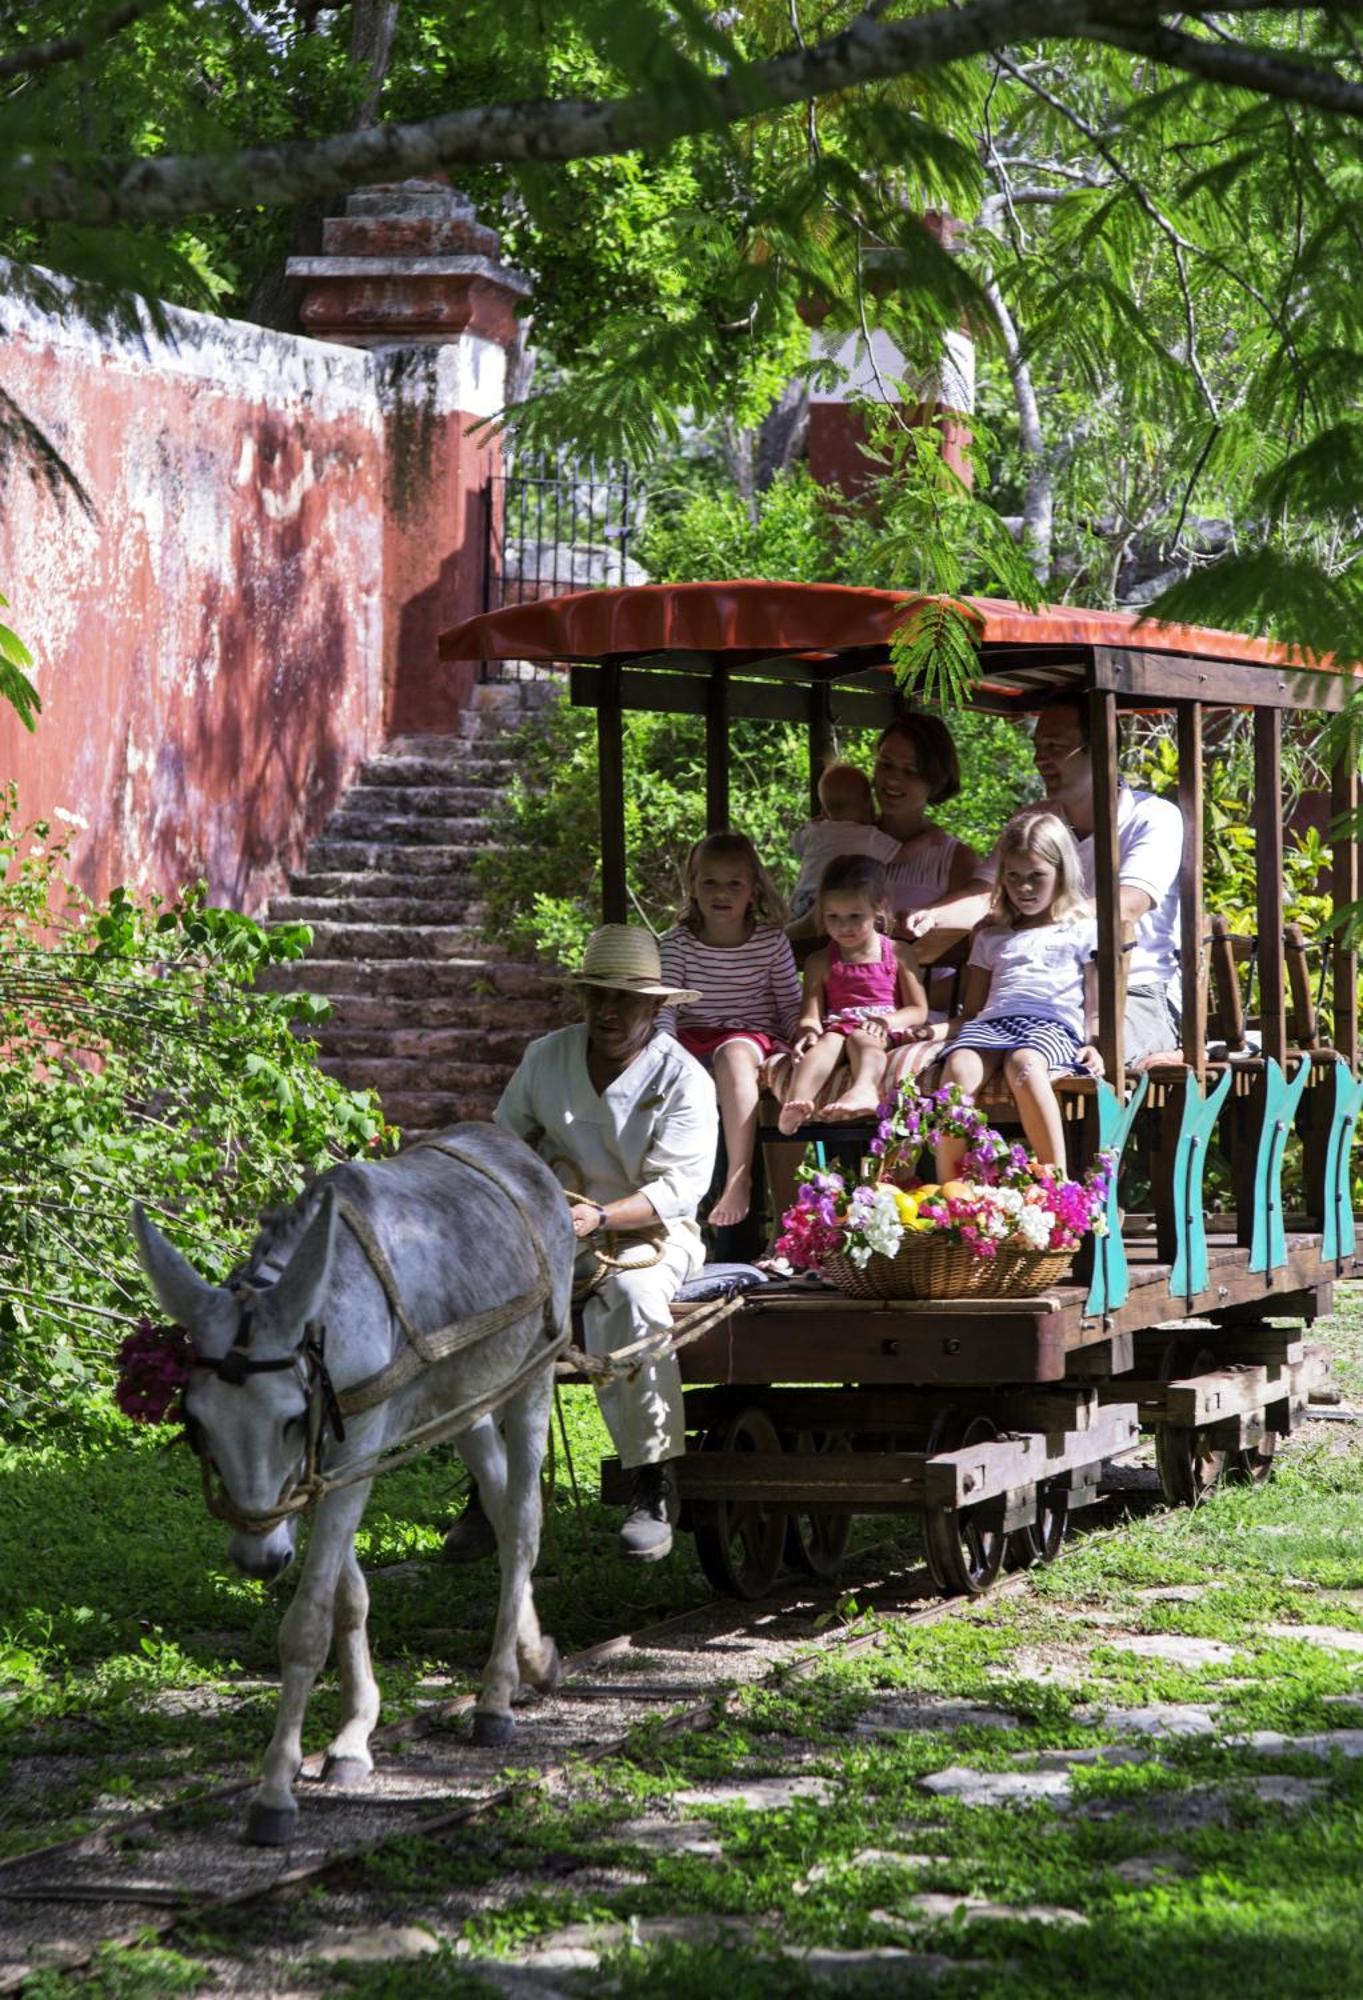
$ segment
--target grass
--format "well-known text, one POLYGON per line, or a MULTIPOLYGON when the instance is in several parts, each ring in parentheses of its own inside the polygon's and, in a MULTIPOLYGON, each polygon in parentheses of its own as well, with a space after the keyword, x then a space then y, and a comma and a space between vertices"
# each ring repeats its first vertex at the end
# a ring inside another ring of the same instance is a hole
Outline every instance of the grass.
MULTIPOLYGON (((272 1589, 240 1577, 226 1561, 226 1533, 203 1510, 197 1466, 185 1448, 123 1426, 102 1442, 0 1449, 0 1857, 86 1830, 102 1797, 137 1806, 240 1772, 243 1742, 265 1747, 276 1702, 276 1629, 295 1577, 272 1589), (74 1768, 13 1791, 14 1759, 36 1755, 73 1762, 74 1768)), ((372 1585, 371 1624, 386 1718, 475 1687, 495 1617, 496 1565, 456 1569, 438 1562, 441 1537, 464 1492, 466 1474, 448 1450, 392 1474, 377 1488, 357 1544, 372 1585)), ((545 1624, 569 1650, 703 1601, 708 1594, 685 1541, 679 1560, 641 1570, 622 1570, 609 1549, 616 1516, 595 1503, 596 1467, 608 1444, 591 1391, 569 1387, 561 1399, 584 1512, 579 1521, 560 1439, 536 1585, 545 1624)), ((309 1713, 307 1748, 321 1748, 337 1723, 332 1683, 324 1678, 309 1713)))
MULTIPOLYGON (((1069 1994, 1164 2000, 1181 1986, 1230 2000, 1333 2000, 1361 1989, 1356 1948, 1363 1931, 1363 1760, 1268 1755, 1234 1739, 1262 1729, 1297 1735, 1363 1723, 1363 1654, 1331 1650, 1270 1626, 1363 1631, 1363 1457, 1342 1426, 1290 1452, 1269 1486, 1222 1490, 1193 1512, 1149 1514, 1077 1542, 1022 1595, 993 1598, 928 1629, 880 1619, 868 1651, 831 1658, 807 1679, 749 1690, 711 1731, 673 1738, 645 1725, 625 1755, 577 1772, 555 1798, 526 1798, 476 1829, 391 1845, 303 1900, 272 1899, 270 1979, 379 2000, 488 1993, 487 1968, 572 1924, 623 1925, 596 1972, 554 1974, 561 1991, 756 2000, 829 1991, 784 1951, 897 1948, 946 1960, 940 1977, 889 1960, 874 1975, 882 1990, 1034 2000, 1069 1994), (922 1780, 947 1767, 1016 1774, 1064 1752, 1136 1745, 1109 1713, 1161 1701, 1210 1708, 1216 1734, 1146 1743, 1147 1760, 1074 1765, 1069 1801, 979 1806, 929 1793, 922 1780), (358 1921, 429 1925, 441 1949, 410 1964, 319 1966, 308 1960, 311 1938, 358 1921), (795 1771, 825 1779, 828 1795, 765 1812, 678 1803, 688 1787, 795 1771), (979 1703, 1012 1719, 874 1736, 857 1727, 871 1707, 928 1696, 979 1703), (641 1815, 704 1822, 719 1854, 644 1853, 624 1824, 641 1815), (1122 1650, 1121 1638, 1164 1633, 1217 1641, 1230 1657, 1196 1668, 1122 1650), (1021 1914, 969 1921, 913 1899, 925 1894, 1067 1911, 1086 1921, 1047 1924, 1021 1914), (1263 1779, 1308 1781, 1295 1804, 1255 1790, 1263 1779), (659 1919, 696 1919, 695 1934, 655 1939, 659 1919), (738 1935, 705 1934, 705 1920, 742 1919, 738 1935), (1150 1595, 1178 1585, 1201 1591, 1191 1600, 1150 1595)), ((77 1825, 121 1772, 134 1797, 182 1791, 188 1774, 238 1766, 243 1729, 267 1731, 276 1600, 225 1571, 220 1531, 202 1517, 192 1465, 134 1440, 98 1451, 9 1453, 0 1462, 0 1536, 12 1557, 0 1582, 0 1758, 78 1751, 65 1793, 7 1795, 0 1837, 21 1848, 40 1824, 77 1825)), ((468 1682, 489 1620, 492 1574, 415 1567, 374 1580, 373 1625, 388 1710, 468 1682)), ((600 1554, 561 1481, 551 1511, 539 1589, 548 1621, 570 1647, 705 1596, 689 1558, 635 1575, 600 1554)), ((263 1950, 259 1910, 146 1952, 105 1955, 93 1976, 96 1996, 185 1991, 263 1950)), ((367 1566, 434 1556, 456 1477, 430 1459, 381 1487, 367 1530, 367 1566)), ((1350 1291, 1328 1329, 1346 1398, 1363 1400, 1363 1290, 1350 1291)), ((589 1487, 602 1436, 589 1396, 567 1399, 579 1483, 589 1487)), ((45 1975, 42 2000, 67 1983, 45 1975)))

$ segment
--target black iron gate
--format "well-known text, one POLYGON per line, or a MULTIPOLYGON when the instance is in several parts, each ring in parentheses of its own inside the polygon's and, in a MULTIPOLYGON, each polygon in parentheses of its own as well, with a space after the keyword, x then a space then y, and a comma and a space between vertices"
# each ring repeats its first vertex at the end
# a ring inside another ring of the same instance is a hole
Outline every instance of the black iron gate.
POLYGON ((530 460, 489 478, 484 489, 483 602, 487 610, 576 591, 645 580, 629 551, 642 523, 644 492, 640 482, 631 480, 628 468, 560 465, 530 460))

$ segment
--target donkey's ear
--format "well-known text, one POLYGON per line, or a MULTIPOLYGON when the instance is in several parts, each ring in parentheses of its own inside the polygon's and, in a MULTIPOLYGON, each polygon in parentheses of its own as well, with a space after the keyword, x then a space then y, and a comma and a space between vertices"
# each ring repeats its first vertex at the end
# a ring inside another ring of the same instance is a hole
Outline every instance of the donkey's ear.
POLYGON ((140 1258, 161 1306, 171 1319, 192 1332, 206 1321, 211 1308, 219 1299, 219 1289, 202 1278, 148 1217, 140 1203, 133 1203, 132 1221, 140 1258))
POLYGON ((335 1225, 335 1201, 332 1189, 324 1189, 316 1212, 271 1295, 271 1304, 281 1323, 290 1328, 299 1328, 314 1316, 327 1280, 333 1249, 335 1225))

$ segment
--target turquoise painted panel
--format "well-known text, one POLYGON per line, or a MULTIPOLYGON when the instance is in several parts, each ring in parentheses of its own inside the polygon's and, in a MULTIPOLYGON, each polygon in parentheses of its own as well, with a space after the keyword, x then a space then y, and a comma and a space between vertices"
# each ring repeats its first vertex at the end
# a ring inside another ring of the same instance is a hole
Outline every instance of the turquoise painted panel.
POLYGON ((1208 1148, 1217 1117, 1233 1082, 1229 1067, 1209 1097, 1204 1099, 1192 1075, 1188 1076, 1173 1167, 1172 1188, 1176 1250, 1169 1281, 1171 1292, 1182 1296, 1190 1306, 1198 1294, 1208 1289, 1209 1279, 1203 1188, 1208 1148))
POLYGON ((1290 1084, 1274 1058, 1266 1061, 1262 1121, 1259 1134, 1253 1189, 1252 1233, 1249 1263, 1250 1271, 1268 1273, 1288 1263, 1283 1213, 1282 1174, 1286 1144, 1312 1067, 1309 1057, 1302 1060, 1290 1084))
POLYGON ((1146 1098, 1150 1077, 1143 1073, 1125 1105, 1121 1104, 1110 1085, 1100 1081, 1097 1090, 1098 1149, 1114 1155, 1114 1169, 1106 1206, 1107 1233, 1095 1239, 1092 1278, 1084 1309, 1086 1315, 1099 1316, 1117 1310, 1129 1295, 1129 1271, 1121 1230, 1119 1183, 1125 1152, 1138 1113, 1146 1098))
POLYGON ((1352 1199, 1351 1166, 1354 1130, 1363 1107, 1363 1080, 1355 1080, 1346 1063, 1337 1063, 1334 1076, 1334 1100, 1326 1158, 1324 1212, 1321 1251, 1322 1260, 1339 1262, 1355 1253, 1355 1223, 1352 1199))

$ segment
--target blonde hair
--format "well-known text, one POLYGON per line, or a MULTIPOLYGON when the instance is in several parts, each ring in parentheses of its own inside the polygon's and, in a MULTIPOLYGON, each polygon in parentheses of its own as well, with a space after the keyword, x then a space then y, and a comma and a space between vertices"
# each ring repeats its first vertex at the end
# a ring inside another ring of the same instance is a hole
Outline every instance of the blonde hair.
POLYGON ((687 897, 679 922, 694 933, 699 933, 703 919, 694 893, 699 873, 705 861, 740 861, 748 871, 752 887, 751 912, 757 922, 783 926, 787 915, 785 903, 750 839, 739 832, 727 831, 707 835, 692 846, 687 857, 684 874, 687 897))
POLYGON ((826 766, 818 780, 818 796, 826 812, 831 810, 830 800, 837 799, 846 804, 857 802, 865 809, 868 821, 874 814, 874 799, 869 776, 857 766, 847 761, 833 761, 826 766))
POLYGON ((1056 869, 1056 886, 1050 909, 1051 921, 1062 921, 1089 913, 1090 903, 1084 891, 1082 866, 1073 834, 1065 821, 1053 811, 1038 807, 1019 812, 1005 825, 997 846, 998 872, 988 919, 991 924, 1012 927, 1018 920, 1018 913, 1008 899, 1004 884, 1004 865, 1008 857, 1019 854, 1035 856, 1056 869))

